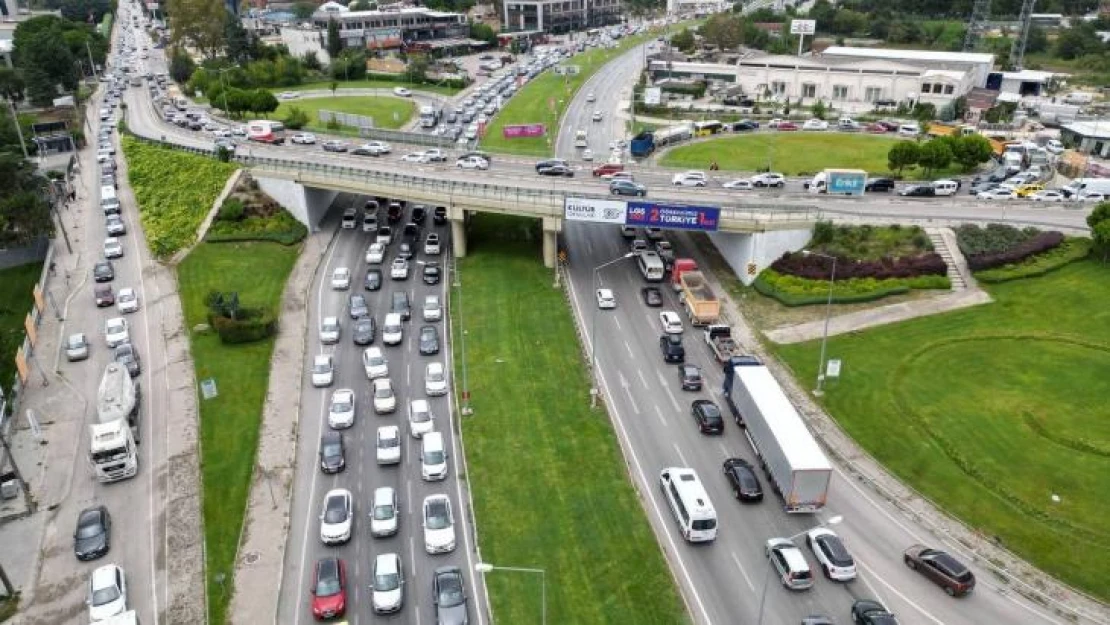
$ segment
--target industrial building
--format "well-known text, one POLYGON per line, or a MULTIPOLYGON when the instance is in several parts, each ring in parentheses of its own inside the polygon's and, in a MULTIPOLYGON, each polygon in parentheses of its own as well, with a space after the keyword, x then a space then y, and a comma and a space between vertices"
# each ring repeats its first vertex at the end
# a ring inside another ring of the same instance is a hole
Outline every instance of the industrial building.
POLYGON ((622 6, 621 0, 504 0, 502 27, 504 31, 544 31, 552 33, 559 33, 620 23, 622 6))
POLYGON ((1080 152, 1094 155, 1103 158, 1110 158, 1110 119, 1101 119, 1088 121, 1079 121, 1063 125, 1061 129, 1061 140, 1065 145, 1073 146, 1080 152))

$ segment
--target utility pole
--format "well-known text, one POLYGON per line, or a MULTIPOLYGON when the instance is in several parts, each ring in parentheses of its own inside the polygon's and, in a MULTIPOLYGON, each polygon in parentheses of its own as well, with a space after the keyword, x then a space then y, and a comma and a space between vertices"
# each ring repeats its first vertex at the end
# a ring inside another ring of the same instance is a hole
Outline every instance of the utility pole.
POLYGON ((21 127, 20 127, 14 104, 9 98, 8 103, 12 116, 12 120, 16 130, 25 160, 29 158, 29 154, 25 142, 21 127))

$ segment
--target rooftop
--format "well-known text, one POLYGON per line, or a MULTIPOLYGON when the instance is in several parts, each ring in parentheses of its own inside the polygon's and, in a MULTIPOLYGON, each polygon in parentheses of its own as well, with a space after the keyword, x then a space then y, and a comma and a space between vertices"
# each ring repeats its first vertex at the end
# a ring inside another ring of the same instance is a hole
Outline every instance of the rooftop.
POLYGON ((1004 80, 1016 80, 1026 82, 1031 82, 1046 83, 1054 76, 1053 72, 1030 70, 1023 70, 1015 72, 1003 72, 1002 75, 1004 80))
POLYGON ((1085 138, 1106 139, 1110 139, 1110 119, 1099 119, 1095 120, 1075 122, 1068 124, 1062 126, 1062 129, 1070 131, 1085 138))
POLYGON ((948 52, 928 50, 917 50, 832 46, 824 50, 823 55, 834 55, 838 56, 924 62, 958 62, 978 64, 983 63, 994 64, 994 55, 985 53, 948 52))

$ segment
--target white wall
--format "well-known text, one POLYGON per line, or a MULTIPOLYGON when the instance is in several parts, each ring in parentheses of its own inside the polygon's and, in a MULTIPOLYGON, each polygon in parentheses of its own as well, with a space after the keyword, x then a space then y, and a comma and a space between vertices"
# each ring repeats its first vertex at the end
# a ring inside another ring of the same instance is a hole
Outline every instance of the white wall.
POLYGON ((812 228, 803 230, 784 230, 759 233, 709 233, 709 237, 736 274, 745 285, 750 285, 761 271, 788 251, 802 250, 812 237, 812 228), (750 262, 755 263, 755 275, 749 275, 747 266, 750 262))
POLYGON ((280 204, 311 231, 317 231, 318 225, 337 196, 339 192, 321 189, 307 188, 296 182, 284 179, 260 177, 256 175, 255 179, 258 183, 261 190, 269 195, 280 204))

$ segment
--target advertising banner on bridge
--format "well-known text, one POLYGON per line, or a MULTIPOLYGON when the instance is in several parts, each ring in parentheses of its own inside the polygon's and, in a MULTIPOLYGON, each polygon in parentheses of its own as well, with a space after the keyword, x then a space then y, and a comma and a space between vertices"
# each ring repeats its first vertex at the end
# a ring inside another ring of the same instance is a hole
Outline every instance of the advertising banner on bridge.
POLYGON ((564 203, 564 217, 567 221, 590 222, 618 224, 625 224, 627 206, 625 201, 590 198, 584 198, 566 197, 564 203))
POLYGON ((527 124, 523 125, 508 125, 503 127, 503 137, 507 139, 516 138, 541 137, 546 134, 546 126, 543 124, 527 124))
POLYGON ((719 226, 720 208, 716 207, 667 204, 642 201, 628 202, 625 224, 631 226, 654 227, 669 229, 695 230, 702 231, 717 231, 719 226))

